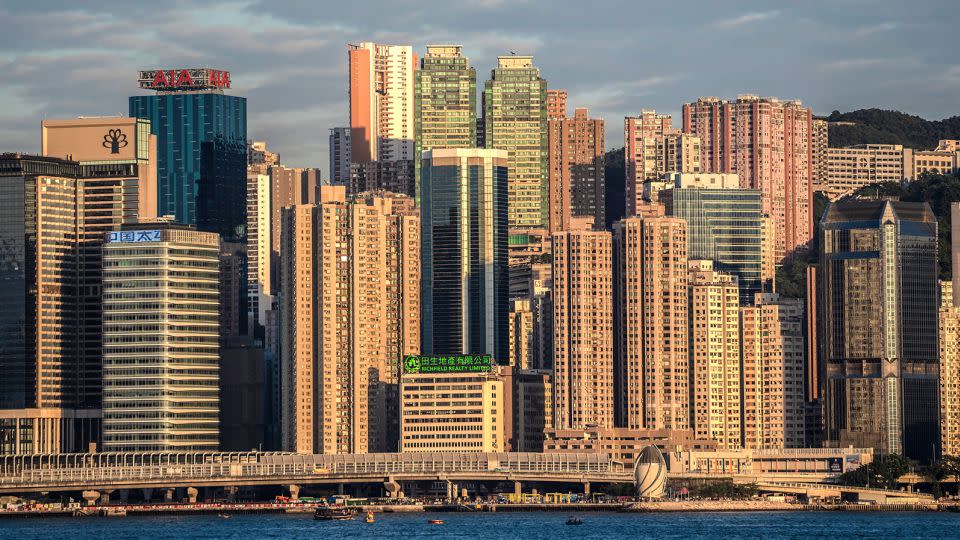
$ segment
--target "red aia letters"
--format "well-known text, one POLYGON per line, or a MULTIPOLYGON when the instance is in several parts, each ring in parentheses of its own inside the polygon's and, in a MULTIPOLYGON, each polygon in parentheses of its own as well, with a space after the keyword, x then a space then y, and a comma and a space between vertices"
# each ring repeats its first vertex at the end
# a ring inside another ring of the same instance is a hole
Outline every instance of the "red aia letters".
POLYGON ((194 81, 187 69, 179 70, 156 70, 151 86, 159 88, 168 87, 183 87, 206 86, 221 88, 230 88, 230 74, 228 71, 214 70, 207 70, 207 80, 194 81))

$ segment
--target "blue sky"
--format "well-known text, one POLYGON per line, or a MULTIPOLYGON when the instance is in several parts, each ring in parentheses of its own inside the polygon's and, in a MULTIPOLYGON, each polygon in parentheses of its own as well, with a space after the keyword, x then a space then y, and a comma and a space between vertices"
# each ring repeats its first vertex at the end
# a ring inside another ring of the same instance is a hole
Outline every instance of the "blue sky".
POLYGON ((0 151, 38 152, 40 119, 127 113, 127 96, 141 93, 136 84, 137 69, 210 66, 232 71, 233 93, 248 97, 249 137, 266 140, 287 165, 327 167, 327 129, 347 122, 345 43, 365 41, 413 45, 420 55, 428 43, 460 43, 476 69, 480 88, 500 53, 531 53, 550 87, 569 90, 568 106, 588 106, 592 116, 606 119, 608 148, 622 146, 622 117, 646 108, 673 114, 677 126, 682 103, 707 95, 730 98, 746 93, 801 99, 818 114, 872 107, 898 109, 933 120, 960 114, 960 61, 956 57, 960 10, 952 1, 847 0, 765 1, 474 0, 420 1, 397 0, 301 2, 278 0, 191 3, 174 0, 88 0, 81 2, 0 0, 0 151))

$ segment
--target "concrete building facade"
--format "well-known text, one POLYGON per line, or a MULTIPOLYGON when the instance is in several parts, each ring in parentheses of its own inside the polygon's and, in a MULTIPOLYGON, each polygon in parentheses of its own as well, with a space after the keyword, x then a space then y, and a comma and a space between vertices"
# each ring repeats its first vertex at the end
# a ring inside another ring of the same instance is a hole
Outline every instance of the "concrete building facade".
POLYGON ((836 200, 855 191, 864 186, 878 183, 891 182, 900 183, 904 177, 904 156, 911 154, 910 150, 905 151, 901 145, 883 144, 865 144, 842 148, 828 148, 827 153, 827 178, 826 185, 821 187, 821 191, 825 192, 830 200, 836 200))
POLYGON ((614 422, 613 347, 613 315, 611 235, 608 231, 591 230, 592 218, 580 218, 572 223, 570 229, 556 232, 553 236, 553 311, 554 425, 563 429, 580 428, 590 425, 612 427, 614 422))
POLYGON ((639 116, 624 118, 624 146, 626 197, 626 216, 634 216, 639 214, 639 208, 652 199, 644 199, 644 182, 660 180, 665 174, 673 172, 683 172, 696 173, 702 172, 699 137, 683 133, 672 127, 672 117, 668 115, 658 115, 654 110, 643 110, 639 116))
POLYGON ((568 229, 572 219, 585 216, 594 218, 594 228, 601 229, 605 226, 605 181, 604 162, 605 140, 603 119, 590 119, 586 108, 576 108, 573 118, 552 119, 548 121, 549 159, 549 188, 550 232, 568 229))
POLYGON ((414 138, 415 121, 414 110, 414 73, 417 67, 417 57, 410 46, 364 43, 348 45, 348 72, 350 131, 350 162, 363 163, 375 161, 415 160, 414 138))
POLYGON ((547 120, 561 120, 567 118, 567 91, 560 89, 548 89, 546 94, 547 104, 547 120))

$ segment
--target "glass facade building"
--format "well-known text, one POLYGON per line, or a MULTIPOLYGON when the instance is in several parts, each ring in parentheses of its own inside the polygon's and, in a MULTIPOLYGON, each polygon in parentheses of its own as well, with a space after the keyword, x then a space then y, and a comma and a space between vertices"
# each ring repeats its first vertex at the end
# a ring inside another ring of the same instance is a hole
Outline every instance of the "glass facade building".
POLYGON ((851 200, 830 204, 821 221, 821 331, 824 336, 820 378, 824 385, 825 438, 842 446, 872 447, 883 453, 895 453, 926 461, 937 457, 939 445, 938 369, 938 309, 937 222, 928 204, 880 200, 851 200))
POLYGON ((246 149, 247 125, 246 98, 226 95, 219 90, 186 92, 159 92, 154 95, 133 96, 129 98, 129 116, 150 119, 152 133, 158 137, 158 215, 174 215, 177 222, 196 226, 198 230, 218 233, 226 241, 241 241, 245 239, 246 217, 246 149))
POLYGON ((508 299, 509 289, 507 250, 507 152, 500 150, 478 149, 433 149, 423 153, 421 173, 422 301, 422 353, 434 355, 459 354, 492 354, 497 362, 506 364, 509 357, 508 299))
POLYGON ((667 196, 668 200, 672 198, 672 214, 688 222, 689 259, 706 259, 714 261, 714 270, 737 275, 741 303, 752 304, 755 293, 762 291, 762 221, 761 194, 759 190, 732 189, 673 188, 667 196))

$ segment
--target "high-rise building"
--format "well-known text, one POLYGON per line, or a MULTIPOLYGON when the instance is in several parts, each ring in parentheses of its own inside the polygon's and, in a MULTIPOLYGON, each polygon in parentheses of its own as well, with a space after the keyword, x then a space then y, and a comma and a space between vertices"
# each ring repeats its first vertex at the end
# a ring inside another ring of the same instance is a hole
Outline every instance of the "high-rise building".
POLYGON ((543 452, 544 430, 553 429, 553 416, 554 412, 552 371, 548 370, 524 370, 514 367, 513 378, 512 408, 513 418, 513 437, 511 443, 511 452, 543 452))
POLYGON ((247 154, 247 159, 248 173, 252 171, 262 174, 266 174, 271 166, 279 164, 279 154, 268 150, 266 141, 248 141, 247 154))
POLYGON ((820 299, 823 352, 820 381, 825 393, 824 414, 826 440, 845 445, 871 447, 885 453, 898 453, 914 459, 929 460, 936 457, 939 443, 938 360, 937 221, 928 204, 880 200, 843 200, 830 204, 821 220, 822 234, 818 280, 822 288, 820 299))
POLYGON ((219 350, 220 330, 219 297, 219 238, 215 233, 199 232, 190 227, 154 222, 127 225, 109 234, 103 249, 103 388, 103 447, 105 451, 132 452, 217 450, 219 446, 219 350))
POLYGON ((763 216, 761 212, 761 195, 758 190, 740 189, 738 175, 717 173, 694 174, 690 173, 673 173, 665 177, 673 187, 661 193, 661 200, 665 202, 669 214, 684 219, 688 225, 688 258, 713 260, 716 270, 736 275, 743 303, 752 302, 755 293, 761 291, 764 283, 763 258, 763 216))
POLYGON ((763 212, 774 218, 775 256, 778 261, 807 245, 813 238, 812 210, 813 132, 811 111, 798 101, 782 101, 775 98, 761 98, 751 95, 740 95, 734 103, 710 97, 683 105, 683 131, 700 137, 701 165, 705 172, 735 173, 740 176, 741 187, 759 190, 762 194, 763 212))
POLYGON ((492 354, 495 362, 505 364, 509 360, 507 234, 507 197, 508 153, 502 150, 486 149, 436 149, 423 152, 421 173, 422 295, 422 348, 425 354, 492 354))
POLYGON ((943 296, 939 310, 939 359, 940 365, 939 376, 940 426, 942 445, 942 455, 960 456, 960 306, 953 304, 952 294, 943 296))
MULTIPOLYGON (((827 173, 826 182, 820 185, 819 190, 825 193, 830 200, 836 200, 868 185, 887 182, 900 183, 904 177, 904 149, 901 145, 885 144, 865 144, 842 148, 827 148, 827 173)), ((910 153, 909 148, 906 153, 910 153)))
POLYGON ((282 291, 282 274, 279 267, 281 246, 281 210, 289 206, 308 204, 315 204, 320 201, 319 190, 322 184, 319 169, 307 168, 292 168, 274 164, 269 170, 270 178, 270 196, 269 201, 270 207, 271 285, 274 295, 282 291))
MULTIPOLYGON (((414 179, 419 179, 419 169, 422 152, 435 148, 470 148, 476 146, 477 136, 476 91, 476 71, 462 53, 462 47, 458 45, 428 45, 419 69, 414 73, 415 119, 415 163, 414 179)), ((419 197, 415 188, 416 197, 419 201, 419 197)))
POLYGON ((828 148, 829 150, 828 124, 826 120, 822 118, 812 118, 812 155, 811 157, 813 170, 811 182, 813 191, 823 191, 828 181, 828 148))
POLYGON ((534 67, 532 56, 498 56, 498 67, 492 70, 491 79, 486 82, 482 100, 485 138, 484 147, 508 151, 509 166, 508 197, 509 227, 514 228, 547 228, 549 219, 548 182, 548 136, 546 110, 546 80, 541 77, 539 68, 534 67))
POLYGON ((589 425, 612 428, 614 419, 613 350, 613 313, 611 256, 611 234, 607 231, 591 229, 592 218, 573 219, 569 228, 553 234, 553 281, 554 335, 553 339, 554 381, 554 426, 563 429, 581 429, 589 425))
POLYGON ((352 162, 415 160, 414 137, 415 122, 414 109, 414 73, 417 67, 417 59, 411 46, 389 45, 365 42, 348 46, 350 131, 350 158, 352 162))
POLYGON ((805 374, 805 345, 803 332, 804 318, 803 301, 799 299, 780 298, 776 293, 758 293, 752 305, 741 307, 742 404, 743 447, 761 449, 801 448, 805 446, 806 427, 805 374))
POLYGON ((505 408, 507 404, 504 383, 489 355, 463 356, 409 356, 405 358, 401 386, 400 418, 401 424, 400 452, 502 452, 506 450, 505 408), (470 369, 460 368, 459 363, 470 365, 470 369))
POLYGON ((281 341, 282 448, 301 453, 364 453, 396 450, 399 433, 398 419, 389 413, 399 408, 400 359, 419 352, 420 326, 419 217, 410 197, 392 194, 370 194, 348 201, 344 186, 322 186, 319 205, 297 205, 283 209, 282 271, 285 288, 280 299, 281 341))
POLYGON ((410 160, 396 160, 394 161, 372 161, 364 163, 354 163, 350 165, 347 183, 348 194, 353 195, 373 191, 384 191, 411 196, 412 197, 416 194, 417 184, 415 180, 415 163, 410 160))
POLYGON ((567 91, 560 89, 548 89, 546 93, 546 98, 547 120, 562 120, 566 118, 567 114, 567 91))
POLYGON ((615 369, 618 426, 634 429, 659 430, 689 430, 688 282, 688 231, 686 222, 678 218, 652 215, 648 217, 628 217, 615 224, 613 241, 615 369))
POLYGON ((549 225, 552 232, 568 229, 572 219, 585 216, 594 218, 594 227, 601 229, 605 226, 604 123, 603 119, 590 119, 586 108, 576 108, 574 117, 548 120, 549 160, 549 206, 550 214, 549 225))
MULTIPOLYGON (((639 214, 639 207, 645 203, 643 188, 646 181, 660 181, 666 173, 683 172, 698 173, 702 171, 700 163, 700 141, 698 137, 684 133, 672 127, 672 119, 670 115, 658 115, 654 110, 643 110, 639 116, 624 118, 624 152, 626 192, 626 216, 634 216, 639 214)), ((657 202, 649 197, 646 201, 657 202)))
POLYGON ((736 276, 714 270, 712 260, 689 260, 689 333, 691 426, 697 438, 716 440, 720 448, 737 449, 742 446, 741 429, 741 414, 742 410, 739 307, 739 289, 736 276))
POLYGON ((271 258, 273 250, 271 222, 271 194, 270 175, 256 171, 249 167, 247 178, 247 319, 248 326, 247 334, 256 338, 263 338, 263 328, 266 323, 266 311, 272 309, 273 293, 271 274, 271 258))
POLYGON ((246 221, 247 112, 246 98, 224 94, 224 90, 230 88, 229 72, 204 68, 142 71, 138 75, 141 89, 156 90, 155 94, 129 97, 129 117, 150 119, 151 133, 157 137, 158 216, 172 216, 180 223, 197 226, 198 230, 218 233, 225 241, 245 241, 246 221))
POLYGON ((535 350, 534 335, 534 315, 531 310, 530 299, 513 299, 510 303, 510 310, 508 315, 510 340, 509 365, 514 366, 518 369, 530 369, 533 364, 532 356, 535 350))
POLYGON ((349 181, 350 175, 350 166, 352 162, 351 153, 351 142, 350 135, 351 129, 348 127, 337 127, 330 128, 328 145, 329 159, 329 173, 330 183, 334 185, 344 185, 349 181))

